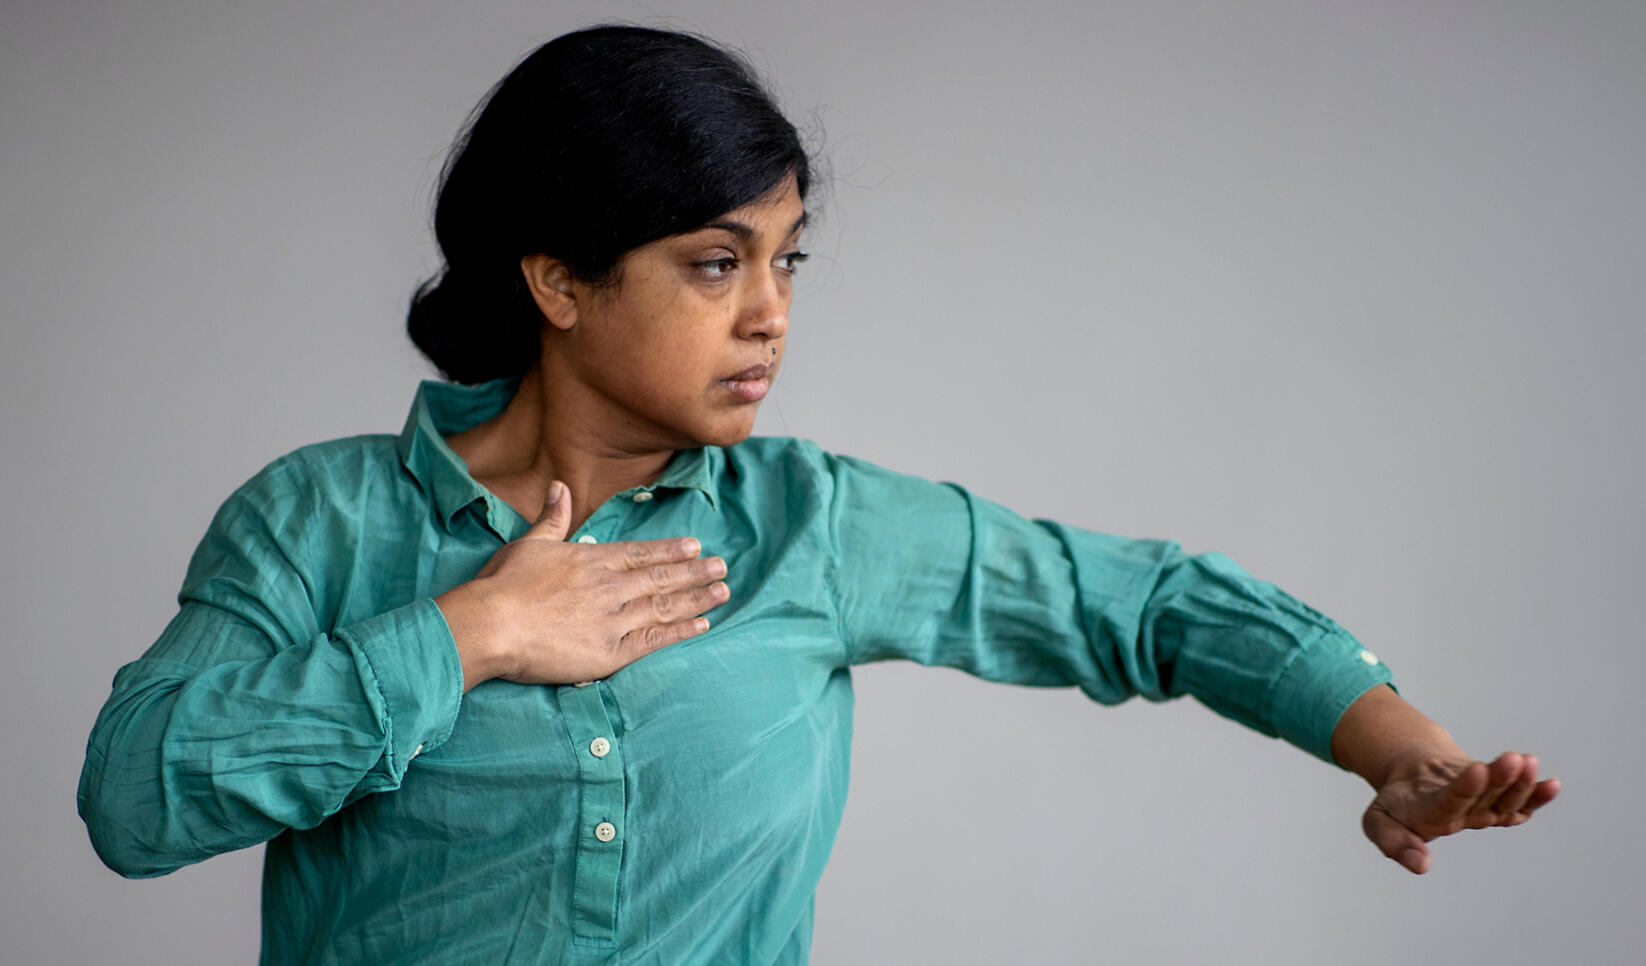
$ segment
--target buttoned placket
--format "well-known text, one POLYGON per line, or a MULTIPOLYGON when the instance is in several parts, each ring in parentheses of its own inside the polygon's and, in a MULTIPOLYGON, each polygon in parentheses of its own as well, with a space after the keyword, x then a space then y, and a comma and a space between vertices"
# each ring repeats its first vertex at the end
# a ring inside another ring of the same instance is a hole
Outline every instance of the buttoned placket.
MULTIPOLYGON (((608 702, 616 703, 606 681, 590 681, 557 688, 559 704, 568 742, 579 766, 580 801, 575 839, 575 864, 571 914, 573 947, 594 955, 614 947, 618 924, 617 891, 628 827, 627 794, 621 738, 608 712, 608 702)), ((617 494, 600 507, 569 540, 586 544, 602 543, 632 529, 631 516, 654 497, 651 487, 643 487, 617 494)))
POLYGON ((568 540, 588 544, 608 542, 617 538, 619 530, 627 531, 632 528, 631 516, 645 504, 653 500, 655 493, 654 486, 632 488, 615 494, 597 509, 568 540))
MULTIPOLYGON (((617 893, 628 824, 626 780, 621 738, 608 712, 608 700, 614 708, 617 702, 606 681, 587 681, 556 688, 561 720, 572 752, 579 767, 580 801, 575 840, 575 859, 569 949, 578 963, 605 963, 614 949, 618 924, 617 893)), ((602 504, 568 540, 586 545, 622 538, 649 512, 656 494, 654 485, 620 492, 602 504)), ((505 542, 519 538, 531 524, 489 491, 483 497, 486 524, 505 542)))
POLYGON ((579 766, 580 800, 576 832, 572 919, 573 945, 599 949, 613 946, 617 927, 617 888, 628 822, 622 742, 607 712, 608 684, 596 681, 587 686, 563 686, 557 689, 562 721, 579 766))

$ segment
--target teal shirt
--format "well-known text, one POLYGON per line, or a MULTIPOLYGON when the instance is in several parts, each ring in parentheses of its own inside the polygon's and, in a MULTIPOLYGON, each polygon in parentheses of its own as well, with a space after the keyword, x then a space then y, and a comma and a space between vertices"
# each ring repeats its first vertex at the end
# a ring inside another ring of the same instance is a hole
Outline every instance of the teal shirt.
POLYGON ((1365 690, 1390 679, 1385 667, 1337 624, 1216 552, 1187 556, 1174 541, 1125 538, 1020 516, 959 486, 904 475, 788 437, 677 452, 657 482, 613 495, 572 537, 587 542, 692 536, 729 563, 730 601, 710 613, 711 629, 584 686, 526 686, 493 679, 464 694, 455 643, 432 597, 470 578, 529 522, 473 479, 443 439, 501 411, 517 384, 503 381, 472 387, 424 382, 400 436, 360 436, 304 447, 270 464, 226 500, 192 558, 172 621, 143 657, 121 669, 91 735, 77 801, 99 856, 123 876, 156 876, 219 853, 264 842, 263 959, 266 963, 800 964, 809 957, 813 899, 846 803, 852 715, 851 665, 893 658, 952 667, 989 680, 1036 686, 1076 686, 1101 704, 1191 694, 1217 712, 1331 761, 1329 739, 1340 714, 1365 690))

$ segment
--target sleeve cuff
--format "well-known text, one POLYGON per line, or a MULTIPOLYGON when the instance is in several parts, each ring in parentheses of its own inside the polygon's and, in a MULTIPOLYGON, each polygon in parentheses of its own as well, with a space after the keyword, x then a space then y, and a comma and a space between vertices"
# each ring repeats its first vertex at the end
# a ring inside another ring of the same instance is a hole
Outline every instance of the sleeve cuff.
POLYGON ((431 598, 424 598, 338 630, 336 636, 346 641, 354 653, 368 695, 385 733, 385 764, 390 775, 397 781, 413 758, 447 740, 455 724, 463 692, 463 678, 455 642, 439 608, 431 598))
POLYGON ((1269 696, 1269 716, 1278 736, 1329 763, 1337 764, 1330 750, 1332 736, 1338 721, 1351 704, 1369 689, 1381 684, 1392 684, 1392 675, 1382 661, 1342 628, 1328 628, 1318 639, 1298 651, 1271 688, 1269 696))

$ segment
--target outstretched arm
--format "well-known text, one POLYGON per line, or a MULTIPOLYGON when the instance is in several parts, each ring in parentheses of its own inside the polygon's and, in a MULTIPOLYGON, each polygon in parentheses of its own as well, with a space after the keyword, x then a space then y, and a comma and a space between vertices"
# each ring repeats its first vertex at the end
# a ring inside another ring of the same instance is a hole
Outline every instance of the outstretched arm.
POLYGON ((1446 732, 1387 688, 1389 670, 1335 622, 1215 552, 1190 556, 1174 542, 1107 535, 1048 520, 1031 520, 954 484, 936 483, 852 458, 818 452, 830 484, 830 536, 842 563, 832 575, 846 660, 851 664, 899 658, 960 669, 989 680, 1044 686, 1075 685, 1102 703, 1117 703, 1137 694, 1155 701, 1190 693, 1217 712, 1362 775, 1379 793, 1365 815, 1365 831, 1386 855, 1418 874, 1429 868, 1428 840, 1468 828, 1520 824, 1558 792, 1557 781, 1536 782, 1536 759, 1509 752, 1490 765, 1471 759, 1446 732))
POLYGON ((1537 780, 1538 760, 1532 755, 1506 751, 1490 764, 1467 756, 1444 729, 1411 706, 1386 686, 1377 686, 1358 698, 1341 717, 1331 738, 1331 752, 1341 765, 1365 778, 1377 793, 1362 819, 1366 836, 1386 855, 1417 875, 1428 871, 1431 859, 1428 841, 1463 830, 1523 824, 1539 808, 1554 799, 1561 788, 1558 779, 1537 780))

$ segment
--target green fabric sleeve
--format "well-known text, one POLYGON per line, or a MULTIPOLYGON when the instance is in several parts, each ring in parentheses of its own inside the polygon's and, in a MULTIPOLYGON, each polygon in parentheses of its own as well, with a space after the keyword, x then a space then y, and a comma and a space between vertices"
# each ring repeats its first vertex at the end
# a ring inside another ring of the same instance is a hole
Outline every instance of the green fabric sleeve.
POLYGON ((1077 687, 1097 701, 1112 705, 1137 694, 1154 701, 1190 694, 1213 710, 1267 735, 1280 737, 1331 763, 1330 735, 1343 711, 1365 690, 1390 680, 1388 670, 1336 623, 1216 552, 1189 556, 1173 541, 1119 537, 1047 520, 1030 520, 954 484, 928 481, 849 457, 831 456, 831 530, 840 552, 835 591, 849 658, 854 663, 893 659, 953 667, 988 680, 1028 685, 1077 687))
POLYGON ((450 736, 462 694, 462 676, 452 636, 437 606, 427 597, 341 627, 324 627, 325 602, 315 598, 302 514, 287 506, 269 507, 238 493, 221 509, 192 559, 177 614, 143 657, 121 669, 90 736, 77 802, 98 853, 111 868, 133 878, 159 875, 215 854, 264 842, 288 828, 311 828, 361 795, 397 788, 416 752, 433 748, 450 736))

